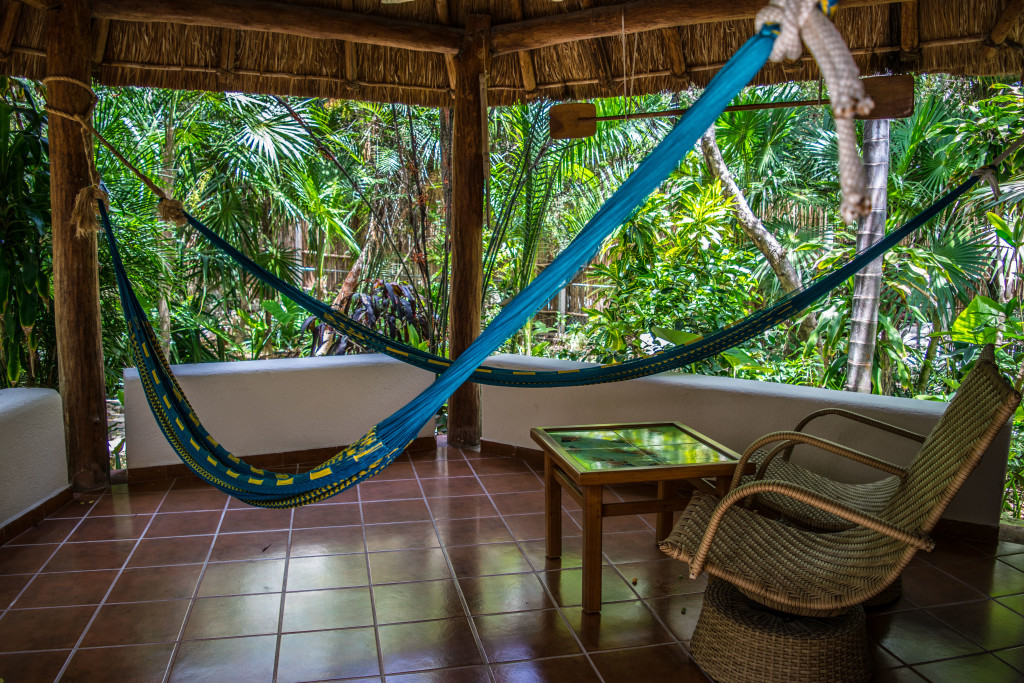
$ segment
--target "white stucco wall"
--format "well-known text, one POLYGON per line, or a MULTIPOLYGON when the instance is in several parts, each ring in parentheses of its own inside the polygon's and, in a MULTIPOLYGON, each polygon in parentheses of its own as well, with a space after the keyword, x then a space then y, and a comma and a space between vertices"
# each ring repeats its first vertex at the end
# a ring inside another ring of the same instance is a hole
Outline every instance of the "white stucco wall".
MULTIPOLYGON (((353 443, 373 426, 405 404, 428 385, 435 376, 382 355, 345 356, 211 363, 174 366, 174 373, 192 405, 208 430, 229 450, 241 456, 338 446, 353 443)), ((134 468, 173 464, 181 462, 165 440, 150 411, 136 369, 125 369, 125 420, 128 466, 134 468)), ((431 422, 421 430, 420 436, 433 436, 434 426, 431 422)))
POLYGON ((65 450, 62 404, 59 394, 55 390, 34 388, 0 389, 0 470, 5 474, 0 479, 0 527, 68 487, 67 465, 65 450))
MULTIPOLYGON (((528 433, 534 427, 642 421, 679 421, 739 452, 757 438, 769 432, 793 428, 804 415, 824 407, 839 407, 859 412, 920 433, 928 433, 947 406, 942 403, 700 375, 667 374, 623 382, 553 389, 526 389, 483 386, 483 437, 497 442, 537 448, 528 433)), ((1011 429, 1006 425, 945 513, 949 519, 988 525, 997 524, 1011 429)), ((909 463, 918 450, 919 444, 841 418, 827 417, 815 421, 807 431, 902 465, 909 463)), ((802 453, 795 451, 794 460, 839 480, 868 481, 878 477, 876 470, 822 452, 802 453)), ((532 370, 568 369, 586 364, 513 355, 494 356, 489 364, 532 370)))

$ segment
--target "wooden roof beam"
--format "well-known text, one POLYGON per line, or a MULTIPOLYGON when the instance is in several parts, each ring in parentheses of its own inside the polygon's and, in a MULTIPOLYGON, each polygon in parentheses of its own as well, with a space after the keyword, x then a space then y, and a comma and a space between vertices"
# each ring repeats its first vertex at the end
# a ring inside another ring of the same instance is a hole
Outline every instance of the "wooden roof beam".
POLYGON ((0 6, 4 8, 0 13, 0 62, 6 61, 11 57, 15 31, 19 20, 21 8, 21 3, 16 0, 8 0, 6 7, 0 6))
MULTIPOLYGON (((448 81, 451 92, 452 98, 454 98, 457 85, 457 74, 455 60, 455 56, 451 54, 446 54, 444 58, 447 73, 448 81)), ((435 0, 436 12, 440 23, 444 25, 450 25, 451 21, 448 0, 435 0)))
POLYGON ((999 48, 1005 41, 1012 27, 1024 10, 1024 0, 1011 0, 1003 10, 989 34, 989 38, 982 50, 982 59, 986 61, 991 60, 997 53, 999 48))
MULTIPOLYGON (((536 76, 532 55, 526 50, 518 52, 518 57, 525 96, 528 100, 532 99, 538 95, 536 76)), ((517 22, 523 20, 525 15, 523 9, 522 0, 512 0, 511 7, 513 15, 517 22)))
POLYGON ((288 4, 266 0, 94 0, 92 16, 98 19, 147 23, 154 22, 278 33, 320 39, 343 40, 420 51, 454 54, 458 52, 465 32, 457 28, 323 8, 288 4))
MULTIPOLYGON (((726 2, 719 0, 638 0, 627 4, 602 6, 564 14, 493 26, 492 31, 492 50, 494 54, 502 54, 551 46, 581 40, 620 35, 623 31, 633 33, 673 27, 753 18, 765 5, 765 0, 733 0, 726 2)), ((843 0, 840 9, 901 3, 907 0, 843 0)))
POLYGON ((683 38, 680 31, 677 27, 662 29, 662 35, 664 39, 666 48, 666 53, 669 59, 670 69, 671 74, 677 85, 684 86, 690 82, 685 56, 683 50, 683 38))

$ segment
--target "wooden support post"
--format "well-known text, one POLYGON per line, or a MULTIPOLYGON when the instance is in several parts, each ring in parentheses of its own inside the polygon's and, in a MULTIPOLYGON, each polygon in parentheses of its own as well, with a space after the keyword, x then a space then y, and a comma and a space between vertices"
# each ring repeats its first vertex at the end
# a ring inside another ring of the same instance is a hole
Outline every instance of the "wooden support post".
MULTIPOLYGON (((86 150, 79 124, 54 114, 49 121, 55 317, 69 479, 75 491, 94 491, 109 483, 109 457, 107 435, 105 381, 101 336, 96 235, 78 236, 70 218, 77 193, 90 184, 91 152, 86 150)), ((64 0, 60 6, 47 13, 47 74, 90 82, 93 45, 90 27, 90 0, 64 0)), ((49 81, 47 102, 57 110, 84 115, 91 106, 91 95, 81 86, 63 81, 49 81)))
POLYGON ((982 49, 982 60, 991 60, 998 52, 998 47, 1003 44, 1017 19, 1024 11, 1024 0, 1010 0, 999 16, 989 35, 987 43, 982 49))
MULTIPOLYGON (((466 38, 456 60, 457 79, 454 112, 452 152, 452 282, 450 300, 450 356, 456 359, 479 334, 482 296, 482 234, 484 201, 487 110, 487 84, 489 65, 489 43, 490 17, 485 15, 468 15, 466 22, 466 38)), ((479 386, 467 382, 455 392, 449 401, 448 442, 455 446, 474 446, 479 444, 481 433, 481 407, 479 386)))

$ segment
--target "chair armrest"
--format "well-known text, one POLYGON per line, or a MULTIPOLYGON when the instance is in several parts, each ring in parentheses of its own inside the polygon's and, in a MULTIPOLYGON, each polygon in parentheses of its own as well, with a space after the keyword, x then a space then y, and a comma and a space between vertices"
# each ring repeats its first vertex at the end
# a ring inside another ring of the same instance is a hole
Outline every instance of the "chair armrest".
MULTIPOLYGON (((788 450, 798 444, 806 444, 833 454, 838 455, 904 479, 907 475, 907 469, 889 462, 819 437, 796 431, 781 431, 768 434, 757 440, 748 447, 741 458, 736 472, 741 473, 740 467, 760 448, 771 443, 786 441, 785 449, 788 450)), ((765 465, 783 449, 777 446, 766 459, 765 465)), ((734 482, 738 481, 734 474, 734 482)))
POLYGON ((790 483, 773 480, 764 480, 745 484, 732 491, 723 498, 715 508, 699 547, 690 564, 690 579, 696 579, 703 570, 714 538, 727 511, 734 505, 746 497, 762 493, 772 493, 784 495, 892 538, 920 550, 930 551, 934 549, 935 542, 926 535, 895 526, 876 516, 833 501, 810 490, 790 483))
POLYGON ((816 418, 831 415, 842 417, 873 427, 922 443, 926 440, 927 436, 872 418, 844 409, 823 409, 811 413, 802 419, 799 424, 795 427, 794 431, 803 431, 804 427, 816 418))

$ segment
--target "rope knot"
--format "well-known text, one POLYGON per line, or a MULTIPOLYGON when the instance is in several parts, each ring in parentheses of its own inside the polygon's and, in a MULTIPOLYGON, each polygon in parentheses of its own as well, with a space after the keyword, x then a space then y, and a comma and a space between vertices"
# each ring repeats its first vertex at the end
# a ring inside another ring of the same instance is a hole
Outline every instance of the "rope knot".
POLYGON ((182 202, 173 198, 161 197, 157 205, 157 210, 160 216, 164 221, 172 223, 180 227, 187 224, 187 219, 182 202))
POLYGON ((838 140, 840 186, 843 196, 841 214, 847 223, 870 213, 870 201, 867 194, 865 174, 857 148, 856 129, 852 121, 855 115, 867 116, 875 104, 865 93, 859 77, 859 70, 842 37, 828 18, 835 12, 836 0, 770 0, 770 4, 761 10, 755 19, 758 31, 765 25, 776 24, 779 32, 769 57, 770 61, 797 60, 802 57, 804 43, 816 61, 829 89, 838 140))
POLYGON ((1000 188, 996 174, 996 167, 991 164, 980 167, 972 172, 971 176, 979 178, 988 183, 996 200, 1001 199, 1001 193, 1000 188))
POLYGON ((100 231, 100 225, 97 219, 97 202, 102 201, 105 207, 109 210, 109 196, 97 183, 83 188, 76 196, 71 215, 71 222, 76 230, 76 236, 80 238, 95 234, 100 231))

